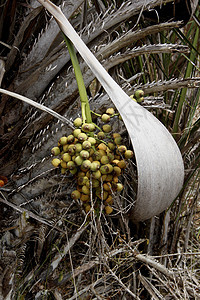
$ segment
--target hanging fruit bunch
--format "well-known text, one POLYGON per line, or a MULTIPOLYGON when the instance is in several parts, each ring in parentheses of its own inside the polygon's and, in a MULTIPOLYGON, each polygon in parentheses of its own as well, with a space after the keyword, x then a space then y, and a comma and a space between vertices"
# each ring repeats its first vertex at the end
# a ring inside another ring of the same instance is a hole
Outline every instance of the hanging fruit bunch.
POLYGON ((113 210, 112 206, 114 193, 122 191, 123 187, 122 183, 120 181, 120 177, 127 165, 126 161, 133 157, 133 151, 127 149, 127 148, 123 143, 121 135, 118 133, 113 133, 110 121, 116 115, 113 108, 108 108, 104 114, 97 118, 100 119, 101 127, 96 126, 94 123, 83 123, 82 118, 77 118, 73 121, 76 128, 70 135, 61 137, 58 142, 58 146, 54 147, 51 151, 52 154, 59 157, 53 159, 52 162, 53 166, 60 167, 62 175, 69 171, 75 177, 77 185, 75 190, 70 194, 73 199, 80 199, 83 203, 86 213, 91 209, 91 200, 96 203, 97 210, 101 200, 104 205, 104 210, 106 214, 110 214, 113 210))
MULTIPOLYGON (((133 151, 127 149, 123 143, 121 135, 112 131, 111 121, 116 115, 119 116, 119 114, 115 112, 113 108, 108 108, 104 114, 98 116, 96 123, 93 122, 89 103, 82 75, 77 57, 72 42, 64 35, 64 39, 69 51, 77 82, 81 103, 81 110, 82 118, 78 117, 74 121, 75 128, 71 134, 67 136, 63 136, 58 140, 58 145, 51 150, 52 154, 57 157, 52 160, 53 166, 60 168, 62 174, 68 172, 72 174, 76 181, 76 189, 71 194, 72 199, 80 199, 86 212, 90 211, 92 205, 97 213, 103 203, 105 214, 111 214, 113 210, 112 206, 114 201, 114 194, 122 191, 123 185, 120 181, 120 176, 122 175, 127 164, 127 160, 133 157, 133 151)), ((138 102, 143 101, 143 91, 140 90, 135 92, 134 96, 138 102)))

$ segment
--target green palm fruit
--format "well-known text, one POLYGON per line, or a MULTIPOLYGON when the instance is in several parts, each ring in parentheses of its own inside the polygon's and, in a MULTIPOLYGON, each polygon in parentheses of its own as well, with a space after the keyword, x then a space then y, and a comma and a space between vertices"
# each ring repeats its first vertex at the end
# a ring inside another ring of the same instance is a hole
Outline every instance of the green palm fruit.
POLYGON ((114 154, 112 153, 108 153, 107 156, 110 163, 113 162, 114 158, 114 154))
POLYGON ((123 189, 123 185, 121 183, 117 183, 117 191, 122 191, 123 189))
POLYGON ((99 131, 97 134, 97 138, 101 140, 103 140, 105 137, 105 133, 103 131, 99 131))
POLYGON ((67 142, 70 143, 68 144, 73 143, 74 139, 74 135, 70 134, 72 135, 69 135, 67 138, 67 142))
POLYGON ((100 162, 98 161, 94 161, 91 163, 90 170, 94 172, 95 171, 97 171, 100 167, 100 162))
POLYGON ((122 154, 126 152, 127 149, 125 145, 121 145, 120 146, 119 145, 117 149, 121 154, 122 152, 122 154))
POLYGON ((96 143, 96 139, 92 137, 89 137, 87 141, 91 143, 91 145, 95 145, 96 143))
POLYGON ((69 145, 67 144, 65 145, 63 145, 63 151, 65 152, 69 151, 68 150, 69 145))
POLYGON ((79 132, 78 139, 81 143, 82 142, 86 140, 87 140, 87 135, 85 133, 81 132, 80 134, 79 132))
POLYGON ((92 157, 94 161, 99 161, 100 160, 102 156, 100 152, 98 151, 97 151, 93 153, 92 157))
POLYGON ((124 169, 126 166, 126 162, 124 160, 120 160, 117 164, 117 166, 121 168, 122 169, 124 169))
POLYGON ((79 153, 82 149, 82 144, 81 143, 77 143, 73 146, 75 146, 75 152, 79 153))
POLYGON ((59 141, 60 145, 64 145, 67 144, 67 138, 68 137, 64 136, 60 138, 59 141))
POLYGON ((80 199, 81 195, 81 194, 78 190, 74 190, 71 194, 71 198, 75 200, 80 199))
POLYGON ((116 113, 115 112, 114 108, 109 108, 106 110, 106 114, 112 115, 116 113))
POLYGON ((73 136, 77 138, 80 133, 81 133, 81 129, 78 129, 78 128, 73 131, 73 136))
POLYGON ((71 159, 71 157, 69 153, 64 153, 62 156, 62 160, 66 162, 69 162, 71 159))
POLYGON ((58 147, 54 147, 51 149, 51 153, 55 156, 59 155, 60 153, 60 148, 58 147))
POLYGON ((91 148, 91 143, 87 140, 83 142, 82 145, 83 149, 87 150, 91 148))
POLYGON ((85 169, 90 169, 91 164, 90 160, 84 160, 81 166, 85 169))
POLYGON ((58 167, 59 166, 61 162, 60 159, 56 158, 54 158, 51 162, 54 167, 58 167))
POLYGON ((88 180, 89 179, 85 176, 81 177, 78 176, 77 181, 78 185, 81 186, 85 185, 88 180))
POLYGON ((124 155, 126 159, 128 159, 132 158, 134 154, 133 155, 133 151, 129 150, 125 151, 124 155))
POLYGON ((69 144, 68 152, 71 156, 75 155, 75 148, 73 144, 71 144, 70 146, 69 144))
POLYGON ((93 123, 87 123, 83 124, 81 128, 83 130, 81 131, 87 132, 91 132, 95 130, 95 127, 93 123))
POLYGON ((122 138, 120 137, 116 137, 115 139, 114 137, 114 142, 116 145, 120 145, 122 141, 122 138))
POLYGON ((107 145, 108 147, 111 151, 114 151, 116 147, 116 145, 110 142, 109 141, 107 145))
POLYGON ((109 122, 110 120, 110 116, 107 114, 103 114, 101 117, 101 121, 105 123, 109 122))
POLYGON ((73 123, 74 123, 75 128, 76 127, 80 127, 82 124, 82 118, 76 118, 73 123))
POLYGON ((84 159, 88 159, 89 157, 89 152, 87 150, 83 150, 80 152, 80 156, 84 159))
POLYGON ((78 166, 82 165, 83 161, 84 161, 82 157, 78 155, 77 157, 76 155, 74 162, 75 160, 75 162, 78 166))
POLYGON ((92 182, 92 187, 94 188, 98 188, 100 185, 100 181, 96 179, 93 179, 92 182))
POLYGON ((105 156, 102 156, 100 161, 102 165, 103 164, 104 165, 109 163, 109 159, 107 155, 103 155, 105 156))
POLYGON ((89 195, 90 194, 90 190, 85 184, 84 186, 83 184, 82 189, 83 194, 89 195))
POLYGON ((106 156, 106 154, 107 156, 106 151, 102 150, 98 150, 99 154, 100 152, 101 157, 104 156, 106 156))
POLYGON ((111 132, 112 128, 111 125, 107 124, 102 126, 102 130, 106 133, 107 133, 111 132))
POLYGON ((134 96, 135 94, 136 99, 138 99, 144 96, 144 91, 142 90, 136 90, 134 96))
POLYGON ((67 168, 70 170, 72 170, 76 168, 76 166, 75 162, 71 161, 70 161, 68 162, 67 163, 67 168))
POLYGON ((117 166, 114 166, 113 169, 114 174, 117 176, 119 176, 121 173, 121 168, 117 166))
POLYGON ((106 207, 105 205, 105 213, 108 215, 112 213, 113 212, 113 208, 111 206, 107 205, 106 207))
POLYGON ((92 172, 92 177, 95 179, 100 179, 101 177, 101 173, 98 169, 97 171, 92 172))
MULTIPOLYGON (((88 202, 89 200, 89 195, 83 194, 81 194, 80 200, 84 202, 88 202)), ((90 205, 86 205, 90 207, 89 209, 90 211, 91 206, 90 205)))
POLYGON ((100 170, 101 174, 108 174, 112 172, 113 170, 113 166, 110 164, 106 164, 102 166, 101 165, 100 170))
POLYGON ((61 160, 60 164, 62 168, 68 169, 67 168, 67 163, 65 161, 61 160))

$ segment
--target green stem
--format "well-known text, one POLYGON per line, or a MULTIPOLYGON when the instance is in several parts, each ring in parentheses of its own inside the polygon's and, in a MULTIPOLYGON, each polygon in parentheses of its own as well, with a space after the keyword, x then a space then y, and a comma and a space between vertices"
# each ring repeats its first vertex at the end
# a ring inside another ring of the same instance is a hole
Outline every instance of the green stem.
POLYGON ((72 63, 74 70, 77 83, 80 97, 81 103, 81 109, 83 121, 83 123, 87 122, 88 123, 92 123, 92 119, 91 114, 89 103, 85 86, 79 63, 78 61, 74 47, 71 41, 63 34, 64 36, 64 40, 68 48, 68 49, 72 63))

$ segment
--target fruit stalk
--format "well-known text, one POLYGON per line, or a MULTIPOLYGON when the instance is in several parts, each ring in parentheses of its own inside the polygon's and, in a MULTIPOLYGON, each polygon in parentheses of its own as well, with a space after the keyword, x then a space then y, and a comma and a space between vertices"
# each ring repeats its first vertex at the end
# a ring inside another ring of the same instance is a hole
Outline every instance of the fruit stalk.
POLYGON ((74 47, 71 41, 63 34, 65 43, 66 43, 70 56, 74 70, 77 83, 80 97, 81 103, 81 109, 83 121, 83 123, 87 122, 88 123, 92 123, 92 119, 91 114, 89 103, 85 86, 79 63, 78 61, 74 47))

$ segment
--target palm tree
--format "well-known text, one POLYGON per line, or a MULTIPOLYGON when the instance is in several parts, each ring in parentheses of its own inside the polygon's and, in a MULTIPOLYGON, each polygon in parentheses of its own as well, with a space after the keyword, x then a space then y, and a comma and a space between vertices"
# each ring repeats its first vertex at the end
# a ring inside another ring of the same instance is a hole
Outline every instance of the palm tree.
MULTIPOLYGON (((130 214, 137 191, 137 168, 133 159, 122 179, 125 187, 123 193, 116 197, 115 214, 108 216, 102 214, 100 219, 92 215, 91 220, 87 219, 80 202, 71 199, 70 195, 75 185, 73 176, 63 175, 51 165, 51 150, 61 136, 70 134, 72 129, 69 125, 81 112, 79 94, 69 55, 58 25, 36 0, 24 1, 1 1, 0 52, 0 76, 2 88, 21 94, 56 111, 69 121, 67 125, 48 114, 6 95, 1 96, 0 114, 1 118, 0 179, 6 184, 0 189, 1 211, 1 255, 0 266, 2 271, 0 295, 2 299, 32 299, 36 298, 55 299, 106 299, 110 298, 139 299, 162 298, 197 299, 199 292, 198 258, 199 236, 198 212, 199 172, 199 94, 199 30, 197 1, 168 1, 164 6, 161 0, 153 1, 121 1, 85 0, 69 1, 52 1, 61 6, 63 11, 83 40, 107 70, 128 95, 132 95, 138 89, 142 89, 146 96, 141 104, 159 119, 173 135, 181 151, 185 166, 185 176, 183 189, 168 210, 149 220, 135 224, 130 219, 130 214)), ((91 109, 97 114, 102 114, 112 103, 93 73, 77 53, 90 101, 91 109)), ((116 117, 112 124, 116 132, 121 132, 127 146, 131 147, 128 134, 124 125, 116 117)))

